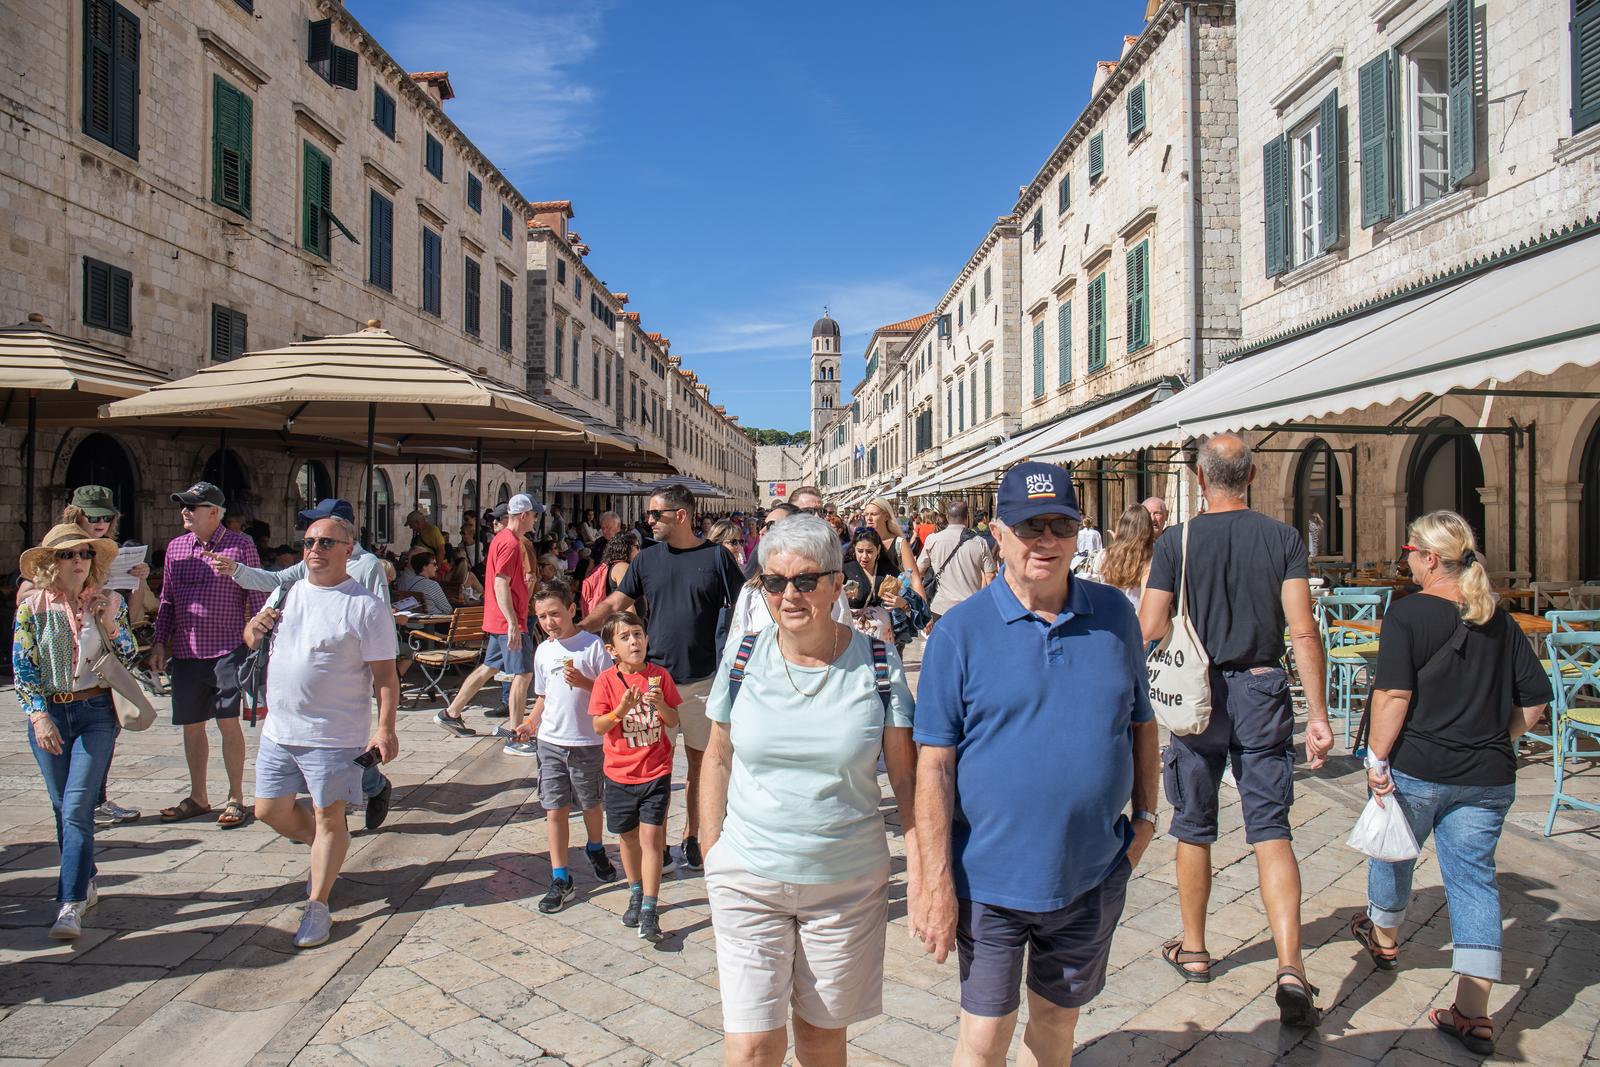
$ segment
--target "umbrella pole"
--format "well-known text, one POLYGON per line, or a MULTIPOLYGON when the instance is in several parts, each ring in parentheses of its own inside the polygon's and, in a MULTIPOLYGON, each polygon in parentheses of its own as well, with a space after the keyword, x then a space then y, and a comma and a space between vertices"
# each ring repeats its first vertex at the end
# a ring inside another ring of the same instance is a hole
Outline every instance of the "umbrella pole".
POLYGON ((369 402, 367 425, 366 484, 364 508, 365 523, 369 538, 376 534, 378 528, 375 519, 375 427, 376 405, 369 402))
POLYGON ((223 427, 219 430, 218 477, 218 487, 227 501, 227 430, 223 427))
MULTIPOLYGON (((549 505, 548 482, 549 452, 548 448, 543 451, 540 500, 547 510, 549 505)), ((539 535, 541 539, 546 528, 547 512, 540 514, 539 529, 539 535)))
MULTIPOLYGON (((476 439, 475 462, 475 486, 473 506, 475 519, 480 518, 481 502, 483 498, 482 465, 483 446, 481 437, 476 439)), ((473 549, 474 563, 481 562, 482 553, 481 538, 476 540, 473 549)))
POLYGON ((581 462, 581 473, 579 503, 577 509, 581 518, 581 513, 586 504, 587 494, 587 461, 586 459, 581 462))
POLYGON ((29 394, 27 406, 27 426, 25 466, 24 548, 31 548, 34 544, 33 538, 35 481, 36 445, 37 426, 36 425, 37 401, 35 395, 29 394))

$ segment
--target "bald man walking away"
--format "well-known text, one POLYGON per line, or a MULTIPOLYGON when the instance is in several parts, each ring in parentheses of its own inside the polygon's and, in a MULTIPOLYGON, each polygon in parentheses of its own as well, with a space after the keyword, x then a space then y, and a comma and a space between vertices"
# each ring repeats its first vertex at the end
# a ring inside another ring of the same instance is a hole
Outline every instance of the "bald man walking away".
POLYGON ((1289 814, 1293 796, 1293 705, 1282 661, 1287 624, 1307 702, 1306 766, 1319 768, 1333 741, 1324 698, 1324 657, 1309 593, 1306 547, 1296 529, 1249 509, 1243 498, 1256 472, 1249 447, 1237 434, 1220 434, 1207 439, 1199 450, 1199 481, 1206 500, 1206 513, 1165 531, 1158 541, 1139 614, 1144 639, 1157 640, 1167 633, 1182 572, 1186 569, 1189 615, 1210 658, 1211 719, 1204 732, 1171 738, 1164 759, 1164 787, 1173 811, 1170 832, 1176 838, 1182 936, 1163 946, 1162 957, 1190 982, 1209 982, 1214 967, 1204 939, 1211 882, 1211 846, 1218 836, 1218 794, 1224 766, 1231 763, 1243 809, 1246 842, 1254 849, 1262 895, 1278 958, 1276 1000, 1284 1026, 1313 1027, 1321 1020, 1301 952, 1301 880, 1291 841, 1289 814))

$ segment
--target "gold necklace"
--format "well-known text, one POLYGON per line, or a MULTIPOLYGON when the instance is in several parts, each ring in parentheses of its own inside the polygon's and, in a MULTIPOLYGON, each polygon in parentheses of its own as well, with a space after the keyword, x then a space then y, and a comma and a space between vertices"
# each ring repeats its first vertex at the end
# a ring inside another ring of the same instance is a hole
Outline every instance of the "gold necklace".
POLYGON ((795 681, 790 670, 789 661, 783 653, 781 629, 779 633, 779 642, 780 658, 783 663, 786 675, 791 686, 798 695, 807 698, 813 697, 822 691, 831 675, 832 668, 840 653, 839 628, 835 623, 835 639, 832 658, 828 664, 823 676, 816 689, 809 692, 802 690, 795 681))

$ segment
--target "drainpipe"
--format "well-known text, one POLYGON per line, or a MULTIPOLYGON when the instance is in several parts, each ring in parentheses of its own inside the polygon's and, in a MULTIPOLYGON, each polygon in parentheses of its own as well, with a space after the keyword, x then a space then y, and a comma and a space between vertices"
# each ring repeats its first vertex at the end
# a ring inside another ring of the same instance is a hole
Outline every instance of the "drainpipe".
POLYGON ((1189 331, 1189 384, 1199 381, 1204 372, 1203 354, 1201 342, 1201 272, 1203 264, 1203 223, 1198 208, 1201 180, 1197 129, 1199 118, 1197 35, 1193 6, 1186 3, 1183 16, 1185 37, 1184 66, 1187 117, 1184 152, 1189 186, 1184 201, 1184 231, 1190 239, 1190 264, 1186 302, 1189 331))

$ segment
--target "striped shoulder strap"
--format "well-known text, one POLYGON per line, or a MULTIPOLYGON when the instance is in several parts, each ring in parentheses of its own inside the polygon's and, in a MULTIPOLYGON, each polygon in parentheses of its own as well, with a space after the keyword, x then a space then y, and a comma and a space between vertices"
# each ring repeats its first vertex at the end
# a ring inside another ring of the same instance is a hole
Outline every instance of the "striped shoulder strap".
POLYGON ((730 709, 736 701, 746 673, 746 668, 761 631, 753 630, 745 633, 742 637, 729 671, 729 703, 730 709))
POLYGON ((875 681, 875 686, 886 713, 890 710, 892 688, 888 665, 887 650, 885 643, 877 638, 871 638, 871 651, 875 681))

